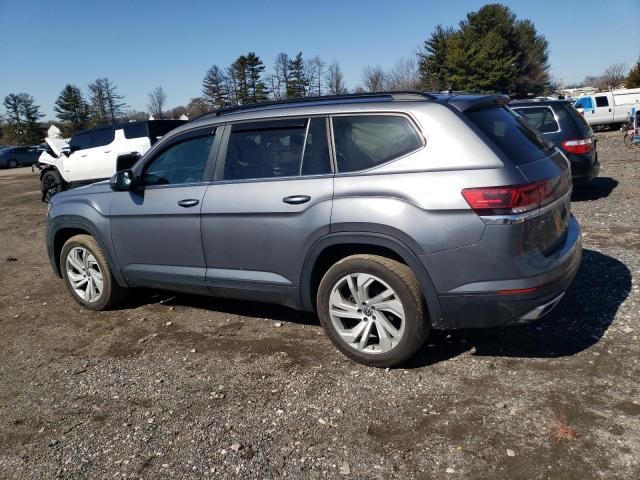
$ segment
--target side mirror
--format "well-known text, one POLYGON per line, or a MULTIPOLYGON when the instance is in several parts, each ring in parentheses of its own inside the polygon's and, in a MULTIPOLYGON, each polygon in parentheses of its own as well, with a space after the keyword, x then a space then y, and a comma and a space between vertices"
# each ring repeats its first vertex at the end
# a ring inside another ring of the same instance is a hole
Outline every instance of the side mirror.
POLYGON ((133 172, 130 170, 122 170, 117 172, 111 177, 110 184, 112 190, 117 191, 128 191, 132 189, 135 185, 135 178, 133 172))

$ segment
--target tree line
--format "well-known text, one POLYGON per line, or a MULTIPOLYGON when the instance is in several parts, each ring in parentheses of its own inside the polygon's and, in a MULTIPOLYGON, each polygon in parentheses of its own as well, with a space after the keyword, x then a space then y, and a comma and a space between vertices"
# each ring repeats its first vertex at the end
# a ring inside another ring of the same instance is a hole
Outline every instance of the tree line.
MULTIPOLYGON (((556 92, 560 85, 551 78, 548 60, 549 44, 529 19, 519 19, 506 5, 488 4, 469 14, 455 26, 438 25, 414 55, 398 60, 389 70, 377 65, 368 65, 363 68, 360 85, 347 89, 340 64, 336 59, 328 63, 316 55, 305 59, 302 52, 279 53, 268 68, 261 57, 252 51, 239 56, 228 66, 211 65, 203 77, 200 96, 192 98, 188 104, 167 109, 167 96, 160 85, 150 92, 147 112, 130 111, 114 83, 107 78, 99 78, 88 86, 88 98, 77 85, 68 84, 62 90, 55 103, 54 110, 66 137, 83 128, 111 124, 120 121, 147 119, 150 113, 154 118, 178 118, 184 115, 193 118, 217 108, 276 100, 349 93, 409 90, 438 91, 464 91, 482 93, 506 93, 515 98, 531 97, 556 92)), ((38 142, 43 137, 39 119, 43 117, 33 98, 26 93, 10 94, 4 99, 5 115, 2 138, 5 143, 29 144, 38 142)), ((599 77, 587 77, 586 82, 604 90, 624 84, 629 88, 640 86, 640 59, 627 75, 625 65, 613 64, 599 77)))

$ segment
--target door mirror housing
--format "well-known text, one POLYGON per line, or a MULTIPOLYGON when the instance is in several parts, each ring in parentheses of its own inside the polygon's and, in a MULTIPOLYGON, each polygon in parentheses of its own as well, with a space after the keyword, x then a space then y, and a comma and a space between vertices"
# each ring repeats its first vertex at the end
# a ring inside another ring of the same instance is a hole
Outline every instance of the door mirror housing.
POLYGON ((117 191, 128 191, 134 188, 136 183, 134 175, 131 170, 122 170, 117 172, 111 177, 110 184, 112 190, 117 191))

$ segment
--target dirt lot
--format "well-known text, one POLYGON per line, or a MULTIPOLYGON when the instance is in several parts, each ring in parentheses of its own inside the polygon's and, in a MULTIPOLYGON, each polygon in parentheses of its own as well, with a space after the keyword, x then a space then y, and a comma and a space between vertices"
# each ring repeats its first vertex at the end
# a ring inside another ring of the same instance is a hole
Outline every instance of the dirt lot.
POLYGON ((62 281, 52 274, 46 255, 43 237, 46 206, 40 202, 37 177, 28 169, 0 171, 0 478, 361 478, 640 479, 640 287, 640 151, 625 150, 619 132, 600 133, 601 178, 575 193, 573 210, 584 228, 584 258, 578 276, 559 307, 543 321, 529 326, 479 331, 435 332, 419 356, 403 368, 387 371, 352 364, 332 347, 313 316, 278 307, 156 292, 140 292, 125 309, 98 314, 81 309, 66 292, 62 281), (554 432, 566 438, 554 441, 554 432))

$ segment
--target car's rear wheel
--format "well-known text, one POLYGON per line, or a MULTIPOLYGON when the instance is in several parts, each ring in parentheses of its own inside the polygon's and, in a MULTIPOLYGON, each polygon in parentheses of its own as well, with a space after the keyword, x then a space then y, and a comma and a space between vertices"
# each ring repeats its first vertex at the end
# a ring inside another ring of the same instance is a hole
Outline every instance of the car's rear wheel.
POLYGON ((320 283, 317 295, 317 307, 319 318, 327 334, 336 347, 348 357, 359 363, 379 367, 388 367, 398 365, 413 356, 426 340, 431 327, 425 316, 425 305, 416 277, 408 266, 397 261, 374 255, 353 255, 338 262, 327 271, 320 283))
POLYGON ((77 302, 90 310, 105 310, 115 307, 125 296, 127 290, 117 284, 111 273, 106 257, 94 238, 89 235, 81 234, 70 238, 64 245, 61 252, 60 263, 62 274, 67 288, 77 302))
POLYGON ((45 172, 42 178, 41 185, 41 190, 43 194, 43 200, 48 203, 52 197, 57 193, 61 192, 65 189, 63 180, 58 172, 54 170, 50 170, 45 172))
POLYGON ((11 168, 16 168, 18 165, 17 161, 13 159, 8 161, 8 167, 11 168))

